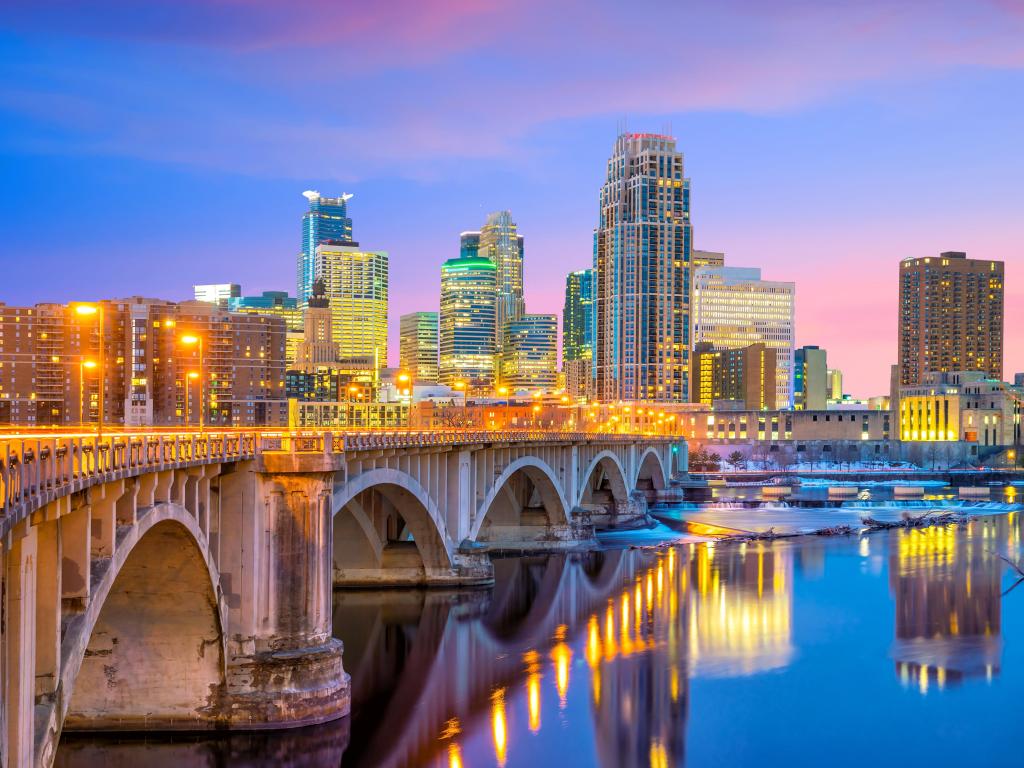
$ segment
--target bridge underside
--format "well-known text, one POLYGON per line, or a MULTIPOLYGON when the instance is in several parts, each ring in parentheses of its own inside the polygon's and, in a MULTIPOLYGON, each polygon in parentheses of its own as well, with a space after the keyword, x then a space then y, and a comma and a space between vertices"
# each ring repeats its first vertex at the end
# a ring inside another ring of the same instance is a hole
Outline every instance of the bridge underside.
POLYGON ((478 551, 452 552, 438 531, 427 509, 414 493, 396 483, 382 483, 362 491, 343 505, 333 517, 333 583, 337 586, 475 586, 493 583, 493 570, 485 554, 478 551))

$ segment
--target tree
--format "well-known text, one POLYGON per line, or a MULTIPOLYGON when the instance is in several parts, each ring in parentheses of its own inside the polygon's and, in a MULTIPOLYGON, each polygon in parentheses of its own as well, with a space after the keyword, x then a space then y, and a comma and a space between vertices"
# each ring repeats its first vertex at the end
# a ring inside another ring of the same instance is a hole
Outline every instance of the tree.
POLYGON ((736 450, 729 454, 727 458, 728 463, 733 466, 733 468, 742 470, 746 468, 747 463, 744 454, 740 451, 736 450))

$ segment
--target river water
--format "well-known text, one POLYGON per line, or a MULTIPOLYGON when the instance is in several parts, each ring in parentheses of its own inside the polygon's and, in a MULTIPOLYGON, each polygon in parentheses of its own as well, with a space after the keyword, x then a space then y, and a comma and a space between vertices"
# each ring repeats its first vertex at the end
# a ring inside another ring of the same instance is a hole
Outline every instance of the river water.
POLYGON ((742 544, 687 541, 667 530, 609 537, 602 552, 498 559, 494 589, 461 591, 405 590, 335 592, 334 623, 353 682, 353 715, 337 723, 282 733, 212 737, 64 737, 57 757, 60 766, 310 766, 478 768, 484 766, 717 766, 1012 765, 1021 761, 1015 723, 1024 693, 1024 587, 999 555, 1021 561, 1022 515, 1012 512, 962 524, 838 537, 808 537, 742 544), (647 546, 661 536, 676 543, 647 546))

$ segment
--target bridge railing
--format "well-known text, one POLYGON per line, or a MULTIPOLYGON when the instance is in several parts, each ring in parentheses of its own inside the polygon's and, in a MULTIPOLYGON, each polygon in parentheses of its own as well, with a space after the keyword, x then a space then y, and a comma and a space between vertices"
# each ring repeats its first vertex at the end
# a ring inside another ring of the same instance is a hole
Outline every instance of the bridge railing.
POLYGON ((249 431, 223 430, 210 432, 145 432, 141 433, 115 432, 102 436, 22 436, 0 437, 0 516, 7 516, 16 508, 52 491, 73 490, 119 472, 163 468, 173 465, 253 458, 262 452, 335 452, 472 445, 491 443, 614 442, 633 442, 639 439, 666 441, 678 438, 597 433, 532 430, 400 430, 333 433, 329 431, 249 431))
POLYGON ((258 449, 258 434, 250 432, 219 432, 221 433, 149 434, 116 433, 102 437, 83 436, 0 439, 0 515, 7 516, 16 508, 52 491, 72 489, 120 472, 151 468, 157 470, 170 465, 255 457, 258 449))

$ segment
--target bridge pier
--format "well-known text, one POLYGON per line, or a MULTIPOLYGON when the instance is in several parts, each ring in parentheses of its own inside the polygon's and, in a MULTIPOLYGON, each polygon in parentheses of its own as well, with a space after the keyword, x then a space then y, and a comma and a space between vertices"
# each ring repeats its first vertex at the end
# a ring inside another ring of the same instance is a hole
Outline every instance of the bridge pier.
POLYGON ((239 539, 224 552, 221 569, 229 611, 229 627, 225 707, 231 726, 252 729, 290 727, 320 723, 346 715, 350 707, 350 678, 342 666, 342 643, 332 637, 331 520, 331 496, 334 473, 339 469, 337 456, 328 453, 263 455, 250 472, 241 467, 220 480, 221 523, 239 539))

